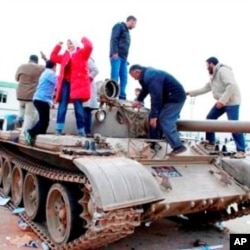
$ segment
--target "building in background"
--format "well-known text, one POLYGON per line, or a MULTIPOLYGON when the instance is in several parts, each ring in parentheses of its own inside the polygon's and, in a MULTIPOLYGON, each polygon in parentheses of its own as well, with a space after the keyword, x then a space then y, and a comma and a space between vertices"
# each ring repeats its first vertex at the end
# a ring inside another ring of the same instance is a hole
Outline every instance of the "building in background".
POLYGON ((2 124, 4 119, 6 115, 12 115, 10 114, 17 115, 18 113, 18 106, 19 104, 16 98, 16 93, 17 83, 13 83, 0 81, 0 128, 2 128, 2 124))

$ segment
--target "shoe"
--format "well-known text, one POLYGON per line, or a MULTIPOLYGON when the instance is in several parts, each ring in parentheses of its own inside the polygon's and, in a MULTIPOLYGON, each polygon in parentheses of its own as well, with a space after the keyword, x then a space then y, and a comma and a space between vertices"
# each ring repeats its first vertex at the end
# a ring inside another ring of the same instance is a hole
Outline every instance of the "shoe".
POLYGON ((202 140, 202 142, 201 140, 199 144, 201 145, 205 145, 209 144, 209 141, 207 140, 202 140))
POLYGON ((58 130, 57 129, 55 133, 57 136, 62 135, 62 131, 58 130))
POLYGON ((215 151, 216 147, 217 146, 213 143, 206 143, 208 144, 204 144, 204 148, 208 151, 215 151))
POLYGON ((182 147, 173 150, 169 155, 170 156, 175 156, 186 151, 188 149, 184 146, 180 146, 182 147))
POLYGON ((26 144, 29 146, 34 146, 35 142, 35 138, 34 138, 30 135, 29 131, 26 131, 24 132, 26 144))
POLYGON ((239 159, 246 158, 245 152, 239 151, 237 152, 233 155, 232 154, 232 158, 239 159))

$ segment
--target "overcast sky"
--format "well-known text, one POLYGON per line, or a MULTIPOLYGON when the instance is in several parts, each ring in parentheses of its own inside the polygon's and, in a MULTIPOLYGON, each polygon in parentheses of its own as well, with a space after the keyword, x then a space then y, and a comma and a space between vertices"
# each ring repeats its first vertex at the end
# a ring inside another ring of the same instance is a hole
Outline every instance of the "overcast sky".
MULTIPOLYGON (((109 59, 109 41, 112 26, 119 21, 124 21, 128 15, 135 15, 138 20, 137 27, 131 31, 131 45, 129 59, 130 64, 138 63, 147 66, 151 66, 165 70, 174 75, 184 86, 187 91, 204 85, 208 79, 205 61, 209 56, 216 56, 222 62, 232 67, 241 90, 243 99, 240 116, 242 120, 249 120, 250 115, 248 111, 250 102, 248 88, 250 84, 250 48, 249 27, 250 23, 249 6, 250 0, 126 0, 0 0, 1 13, 0 18, 1 31, 0 62, 0 80, 13 82, 16 69, 20 64, 26 62, 30 54, 38 54, 41 49, 48 55, 56 43, 66 40, 71 37, 79 39, 83 36, 87 36, 93 41, 94 47, 93 56, 99 68, 100 73, 97 79, 102 80, 109 77, 110 68, 109 59)), ((211 106, 214 102, 211 93, 195 98, 195 104, 192 110, 189 97, 181 114, 181 119, 204 119, 211 106)), ((138 86, 137 82, 129 77, 128 96, 133 99, 134 88, 138 86)))

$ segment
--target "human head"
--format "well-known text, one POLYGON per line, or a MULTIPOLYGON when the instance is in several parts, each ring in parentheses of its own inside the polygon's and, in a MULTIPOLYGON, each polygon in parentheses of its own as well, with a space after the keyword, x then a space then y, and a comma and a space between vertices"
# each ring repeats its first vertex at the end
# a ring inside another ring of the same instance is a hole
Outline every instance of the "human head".
POLYGON ((207 69, 210 75, 212 75, 214 71, 214 69, 219 62, 219 60, 215 57, 209 57, 206 61, 207 65, 207 69))
POLYGON ((136 97, 140 94, 141 90, 141 88, 135 88, 135 95, 136 97))
POLYGON ((136 65, 132 65, 129 70, 130 75, 136 80, 140 80, 141 78, 141 73, 143 68, 144 67, 138 64, 134 64, 136 65))
POLYGON ((78 42, 74 39, 68 39, 67 42, 67 48, 69 52, 73 52, 80 46, 78 42))
POLYGON ((56 69, 56 63, 52 62, 54 61, 48 60, 47 59, 45 67, 49 69, 51 69, 55 71, 56 69))
POLYGON ((132 16, 128 16, 126 20, 126 25, 128 29, 132 29, 136 27, 137 20, 134 16, 130 15, 132 16))
POLYGON ((29 60, 29 62, 32 62, 38 64, 38 62, 39 60, 37 55, 30 55, 29 60))

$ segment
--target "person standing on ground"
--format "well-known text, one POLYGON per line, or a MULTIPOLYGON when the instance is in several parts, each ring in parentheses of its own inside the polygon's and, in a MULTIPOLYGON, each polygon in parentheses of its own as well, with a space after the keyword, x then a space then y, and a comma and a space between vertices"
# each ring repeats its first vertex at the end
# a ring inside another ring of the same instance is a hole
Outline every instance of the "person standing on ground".
POLYGON ((136 27, 137 19, 133 16, 128 16, 126 20, 126 22, 121 22, 117 23, 113 26, 111 35, 110 44, 110 52, 111 74, 111 79, 119 83, 120 87, 119 99, 123 99, 126 100, 126 90, 128 74, 127 69, 128 62, 127 60, 129 52, 130 44, 130 30, 136 27))
MULTIPOLYGON (((216 120, 225 113, 227 114, 228 120, 239 120, 239 111, 241 100, 241 96, 239 87, 235 79, 232 69, 228 66, 219 62, 219 60, 215 57, 211 57, 206 60, 207 67, 210 77, 210 81, 202 88, 195 90, 187 92, 187 95, 194 96, 204 94, 211 91, 216 102, 207 115, 206 119, 216 120)), ((243 133, 233 133, 232 135, 236 145, 237 153, 232 157, 237 158, 245 158, 245 139, 243 133)), ((205 147, 209 149, 214 148, 216 143, 215 138, 215 133, 211 132, 206 132, 206 143, 205 147)))
POLYGON ((29 62, 21 65, 18 68, 15 75, 15 79, 18 83, 16 93, 17 99, 19 102, 19 115, 17 123, 22 124, 22 133, 33 126, 36 118, 36 110, 33 103, 32 99, 38 83, 38 79, 44 70, 44 66, 38 64, 39 60, 37 55, 31 55, 29 58, 29 62))
POLYGON ((132 77, 136 80, 138 80, 142 87, 141 91, 137 99, 132 106, 135 107, 141 107, 141 103, 149 93, 151 100, 151 110, 149 116, 149 123, 152 128, 156 128, 158 122, 161 127, 162 131, 165 136, 166 140, 170 145, 173 150, 169 155, 174 156, 181 153, 186 151, 186 147, 181 142, 179 133, 177 130, 176 122, 179 117, 181 111, 186 99, 186 94, 184 89, 182 85, 171 75, 167 72, 149 67, 145 67, 136 64, 130 67, 129 72, 132 77))

